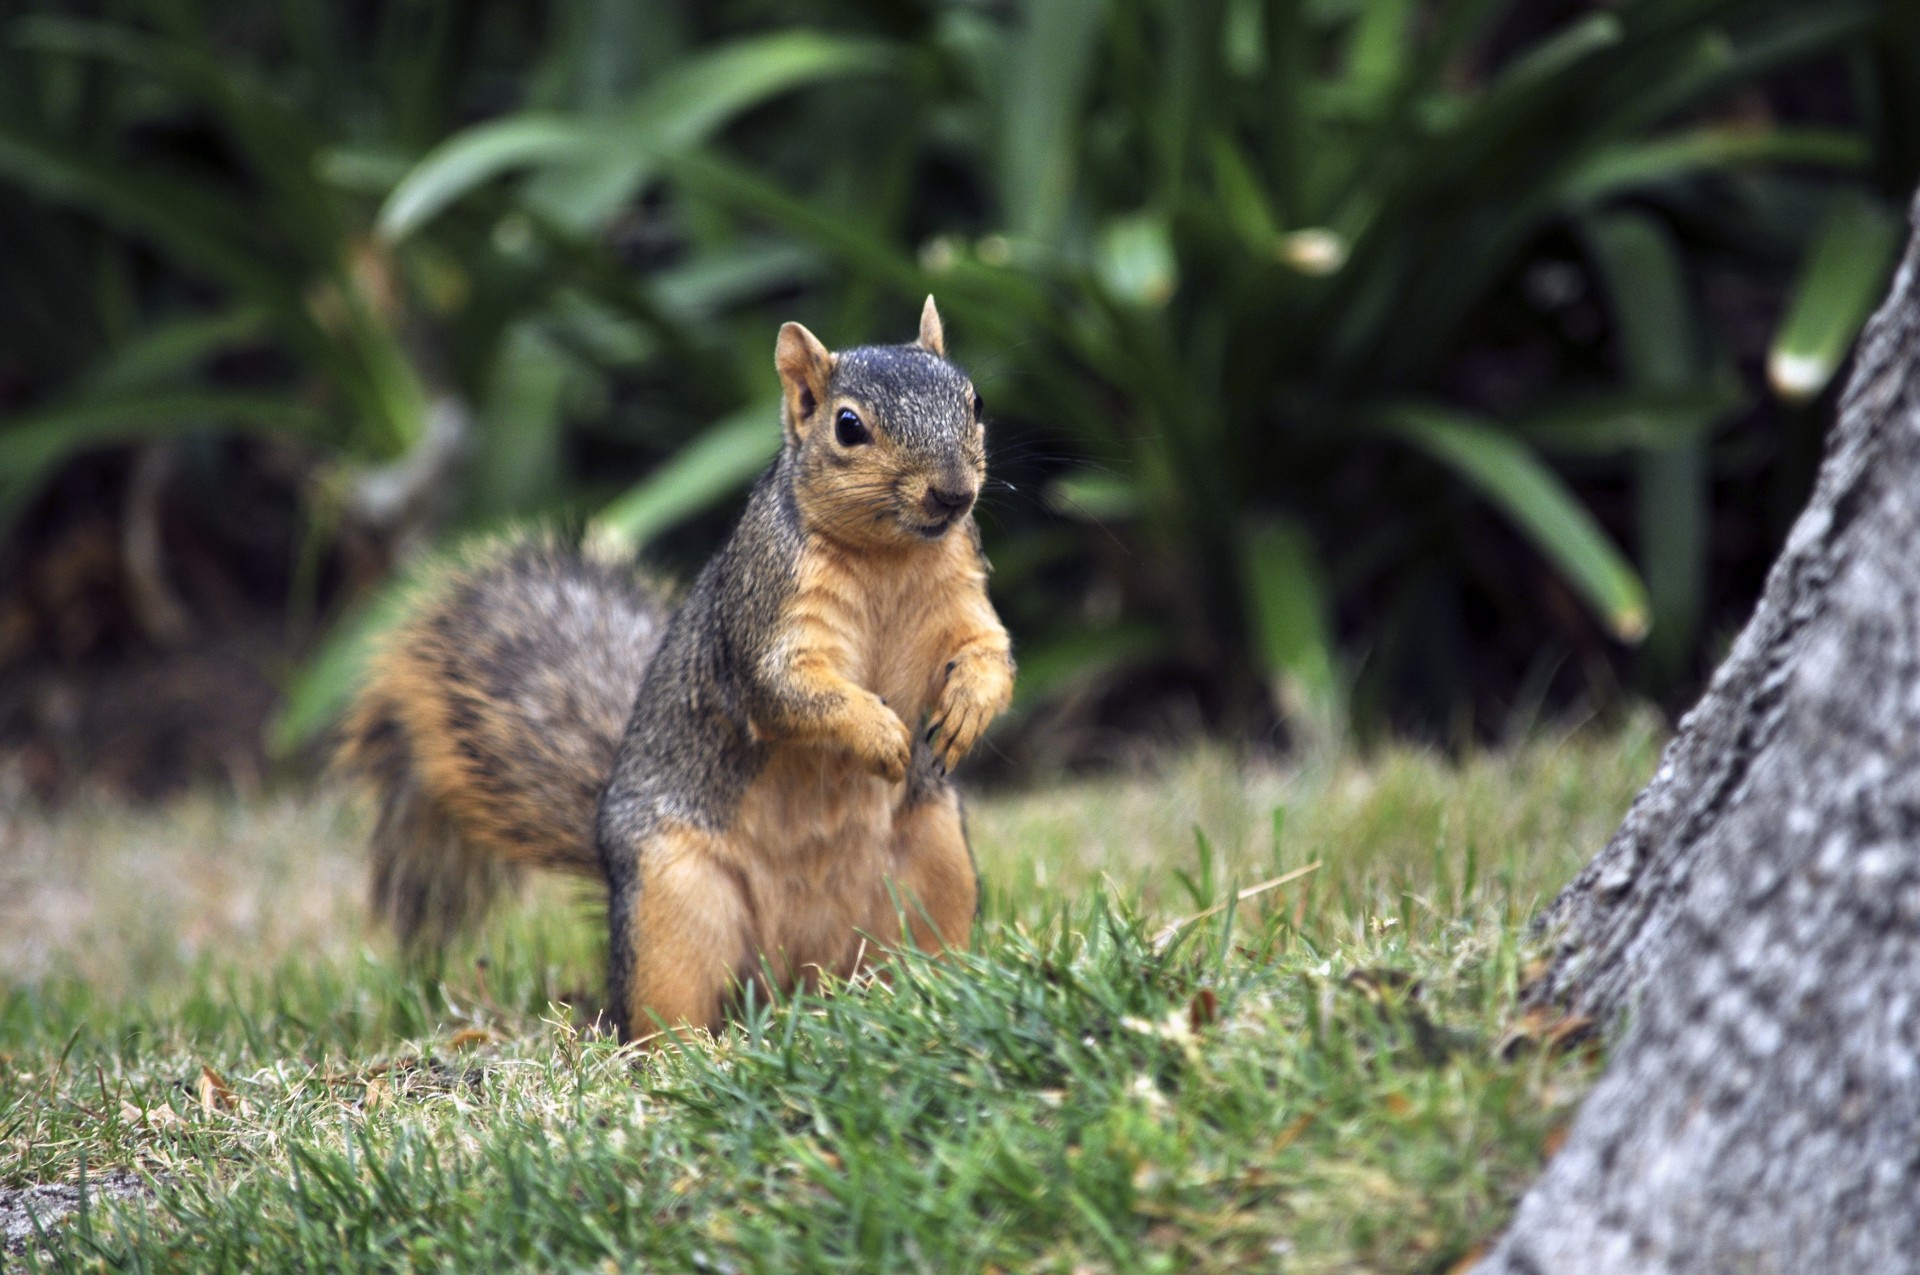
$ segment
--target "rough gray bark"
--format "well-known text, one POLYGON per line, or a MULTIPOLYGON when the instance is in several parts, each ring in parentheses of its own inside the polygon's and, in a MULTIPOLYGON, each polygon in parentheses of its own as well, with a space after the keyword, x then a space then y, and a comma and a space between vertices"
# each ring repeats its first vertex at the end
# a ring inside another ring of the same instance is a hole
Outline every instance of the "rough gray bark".
POLYGON ((1864 333, 1814 494, 1771 573, 1756 612, 1613 839, 1541 918, 1557 942, 1551 966, 1532 994, 1625 1028, 1569 1135, 1480 1272, 1875 1272, 1920 1270, 1920 231, 1916 233, 1889 297, 1864 333))

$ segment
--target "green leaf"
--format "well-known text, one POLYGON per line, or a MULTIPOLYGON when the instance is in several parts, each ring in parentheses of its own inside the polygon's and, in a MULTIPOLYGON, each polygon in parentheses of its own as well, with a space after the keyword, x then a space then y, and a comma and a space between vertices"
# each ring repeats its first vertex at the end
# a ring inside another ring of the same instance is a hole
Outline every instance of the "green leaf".
POLYGON ((1621 18, 1612 13, 1603 12, 1586 15, 1531 47, 1502 71, 1497 80, 1476 109, 1487 114, 1497 115, 1540 86, 1551 83, 1576 66, 1601 52, 1618 46, 1626 36, 1621 18))
MULTIPOLYGON (((739 212, 765 218, 835 255, 848 267, 871 279, 883 281, 906 296, 927 294, 928 279, 918 267, 896 251, 893 244, 838 215, 820 201, 798 198, 745 165, 732 163, 702 150, 670 158, 667 165, 677 189, 739 212)), ((941 304, 944 313, 947 303, 944 284, 941 304)))
POLYGON ((1433 407, 1410 405, 1387 410, 1380 419, 1386 428, 1451 469, 1505 513, 1569 582, 1620 641, 1638 643, 1648 630, 1648 606, 1644 586, 1617 547, 1559 479, 1526 446, 1484 419, 1433 407))
POLYGON ((46 199, 82 209, 119 228, 151 240, 193 268, 204 270, 252 301, 287 305, 289 289, 271 264, 260 256, 256 233, 230 204, 187 184, 154 177, 0 125, 0 179, 10 181, 46 199))
POLYGON ((1596 151, 1571 172, 1562 183, 1563 198, 1572 205, 1592 204, 1622 192, 1695 173, 1767 164, 1799 164, 1851 170, 1865 167, 1872 155, 1866 140, 1850 132, 1820 129, 1767 129, 1708 127, 1646 141, 1623 142, 1596 151))
POLYGON ((602 130, 598 148, 582 163, 547 166, 528 189, 528 201, 555 222, 582 234, 601 227, 627 205, 652 177, 659 157, 698 145, 737 115, 794 88, 834 77, 885 70, 896 58, 896 48, 883 43, 799 31, 745 39, 689 59, 672 70, 602 130))
POLYGON ((1123 667, 1157 656, 1168 648, 1167 636, 1159 626, 1140 622, 1124 622, 1105 628, 1045 641, 1021 649, 1015 689, 1015 711, 1022 711, 1049 697, 1108 676, 1123 667))
POLYGON ((804 282, 814 282, 824 271, 818 253, 790 243, 771 241, 712 248, 682 265, 661 270, 653 276, 652 285, 662 307, 688 318, 706 319, 749 300, 804 282))
POLYGON ((1641 452, 1634 461, 1634 494, 1640 558, 1655 624, 1644 654, 1647 671, 1656 681, 1681 675, 1692 653, 1706 607, 1709 584, 1711 477, 1708 453, 1704 443, 1641 452))
POLYGON ((1863 192, 1838 195, 1820 228, 1800 273, 1769 354, 1768 374, 1775 391, 1790 402, 1806 402, 1819 394, 1831 381, 1887 285, 1901 240, 1901 223, 1882 203, 1863 192))
POLYGON ((475 513, 486 519, 527 511, 554 497, 561 486, 565 395, 577 363, 550 337, 538 319, 517 323, 501 341, 479 416, 479 431, 470 484, 475 513))
MULTIPOLYGON (((1628 373, 1635 386, 1654 393, 1681 393, 1700 382, 1704 348, 1680 246, 1663 220, 1632 207, 1595 216, 1584 223, 1585 236, 1605 289, 1628 373)), ((1640 452, 1634 459, 1634 488, 1639 554, 1656 626, 1645 656, 1645 667, 1656 680, 1678 675, 1692 650, 1708 590, 1710 487, 1705 442, 1699 437, 1640 452)))
POLYGON ((1534 414, 1515 423, 1514 430, 1530 444, 1542 450, 1570 456, 1615 456, 1636 450, 1669 448, 1703 442, 1720 422, 1744 408, 1749 399, 1735 381, 1722 384, 1674 390, 1630 390, 1588 397, 1534 414))
POLYGON ((94 398, 52 407, 8 419, 0 429, 0 472, 9 482, 24 471, 45 466, 83 448, 136 439, 160 437, 219 424, 229 424, 263 432, 286 433, 311 438, 325 436, 324 420, 308 406, 283 395, 214 391, 185 391, 161 394, 141 392, 122 398, 94 398))
POLYGON ((396 187, 379 213, 378 229, 389 240, 403 239, 474 188, 511 171, 534 167, 557 173, 538 202, 544 212, 577 230, 597 224, 627 202, 644 184, 660 157, 698 144, 734 116, 788 90, 826 78, 883 68, 893 61, 894 47, 880 42, 830 37, 808 32, 791 32, 739 40, 685 61, 612 115, 578 117, 529 112, 469 128, 433 149, 396 187))
POLYGON ((1645 389, 1673 391, 1693 382, 1700 359, 1699 339, 1679 246, 1662 220, 1631 208, 1593 218, 1583 224, 1589 248, 1610 302, 1610 314, 1620 339, 1622 359, 1635 382, 1645 389))
POLYGON ((150 388, 192 372, 200 362, 231 347, 259 340, 266 334, 266 315, 257 309, 246 308, 209 315, 199 315, 155 321, 144 328, 129 342, 86 373, 85 382, 91 395, 104 396, 150 388))
POLYGON ((327 423, 311 408, 285 396, 214 391, 183 391, 168 393, 137 392, 122 396, 85 397, 0 422, 0 529, 8 525, 56 465, 78 452, 114 443, 169 436, 218 427, 235 427, 263 433, 285 433, 326 441, 327 423))
POLYGON ((563 116, 526 113, 468 128, 434 148, 397 183, 383 205, 377 219, 378 232, 390 241, 402 240, 467 193, 497 176, 541 162, 559 162, 587 155, 597 142, 593 133, 583 122, 563 116))
POLYGON ((277 756, 286 757, 320 734, 337 719, 360 684, 368 659, 383 636, 402 621, 419 580, 416 573, 402 572, 387 581, 330 628, 315 651, 305 659, 284 688, 283 706, 268 728, 268 748, 277 756))
POLYGON ((597 516, 591 527, 592 536, 630 551, 642 548, 659 534, 715 504, 744 485, 764 468, 780 447, 779 399, 758 402, 715 424, 597 516))
POLYGON ((1100 233, 1095 265, 1102 285, 1113 298, 1143 308, 1159 308, 1170 299, 1178 283, 1177 264, 1165 220, 1149 212, 1112 219, 1100 233))
POLYGON ((625 110, 606 140, 613 147, 639 143, 675 150, 699 142, 736 115, 785 92, 818 81, 851 74, 882 71, 895 64, 899 55, 898 47, 883 41, 830 36, 808 31, 794 31, 741 39, 687 59, 635 99, 625 110))
POLYGON ((1417 10, 1411 0, 1369 0, 1354 23, 1347 48, 1347 88, 1370 115, 1383 112, 1401 87, 1412 42, 1410 38, 1417 10))
POLYGON ((314 170, 316 178, 323 183, 340 190, 370 196, 386 196, 403 179, 411 167, 411 157, 391 146, 340 144, 321 148, 315 153, 314 170))
POLYGON ((1208 152, 1213 166, 1217 202, 1247 251, 1258 258, 1270 255, 1280 234, 1273 212, 1248 161, 1229 137, 1217 134, 1211 141, 1208 152))
MULTIPOLYGON (((417 438, 425 416, 425 394, 395 332, 362 301, 336 260, 329 261, 327 282, 343 323, 338 331, 326 329, 315 318, 313 277, 301 267, 289 268, 285 247, 262 239, 256 220, 241 214, 235 201, 221 192, 0 128, 0 175, 52 201, 80 208, 117 228, 152 242, 190 269, 203 271, 233 291, 232 301, 254 306, 269 315, 278 335, 354 400, 353 433, 334 442, 368 454, 395 455, 417 438)), ((308 253, 324 255, 344 247, 307 244, 308 253)))
POLYGON ((1075 184, 1076 158, 1082 145, 1080 118, 1105 9, 1104 0, 1028 0, 1020 6, 1020 28, 1009 39, 1005 85, 1001 85, 1000 199, 1011 233, 1051 244, 1061 228, 1075 184))
POLYGON ((1048 508, 1069 517, 1093 523, 1126 521, 1139 515, 1141 504, 1139 492, 1131 481, 1117 474, 1082 468, 1067 472, 1048 483, 1044 496, 1048 508))
POLYGON ((1312 541, 1303 528, 1287 520, 1254 527, 1245 541, 1246 589, 1252 604, 1259 650, 1285 710, 1308 734, 1324 741, 1336 738, 1344 726, 1345 708, 1337 672, 1326 581, 1312 541))

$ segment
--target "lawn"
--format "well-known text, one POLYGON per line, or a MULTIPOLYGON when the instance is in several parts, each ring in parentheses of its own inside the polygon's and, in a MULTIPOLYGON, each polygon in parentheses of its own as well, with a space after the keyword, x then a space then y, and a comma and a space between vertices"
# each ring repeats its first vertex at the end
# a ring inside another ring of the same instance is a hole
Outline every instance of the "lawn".
POLYGON ((381 1269, 1446 1271, 1496 1232, 1593 1074, 1593 1052, 1516 1011, 1526 918, 1602 843, 1655 765, 1659 728, 1642 719, 1452 763, 1409 749, 1275 770, 1203 751, 1143 772, 976 800, 970 821, 988 891, 974 953, 940 963, 902 955, 889 979, 757 1011, 723 1037, 636 1058, 590 1028, 603 930, 590 902, 560 885, 532 890, 436 970, 408 969, 360 911, 359 804, 332 793, 190 800, 161 810, 0 814, 0 1214, 56 1213, 83 1175, 108 1197, 8 1242, 7 1262, 66 1269, 381 1269), (1239 890, 1292 876, 1242 901, 1239 890))

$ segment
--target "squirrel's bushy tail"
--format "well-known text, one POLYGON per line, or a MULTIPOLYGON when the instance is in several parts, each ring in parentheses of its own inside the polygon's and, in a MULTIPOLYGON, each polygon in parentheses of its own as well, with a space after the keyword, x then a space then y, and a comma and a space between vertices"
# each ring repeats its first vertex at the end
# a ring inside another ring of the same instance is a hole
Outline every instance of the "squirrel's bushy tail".
POLYGON ((530 865, 599 876, 594 830, 597 806, 644 671, 665 630, 668 612, 663 595, 630 564, 602 560, 541 537, 490 545, 438 578, 380 649, 346 720, 338 763, 370 781, 379 804, 370 846, 372 903, 409 945, 439 944, 483 912, 497 891, 530 865))

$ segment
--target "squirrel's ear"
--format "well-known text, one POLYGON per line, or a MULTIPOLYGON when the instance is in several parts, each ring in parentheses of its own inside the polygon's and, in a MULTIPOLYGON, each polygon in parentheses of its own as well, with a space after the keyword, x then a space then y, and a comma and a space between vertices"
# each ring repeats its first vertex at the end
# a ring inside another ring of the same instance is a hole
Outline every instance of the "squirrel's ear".
POLYGON ((827 396, 834 356, 807 328, 796 322, 787 322, 780 328, 776 348, 776 367, 783 384, 783 415, 789 431, 798 436, 805 434, 808 423, 827 396))
POLYGON ((943 326, 933 296, 929 294, 924 304, 920 319, 917 346, 945 358, 943 326))

